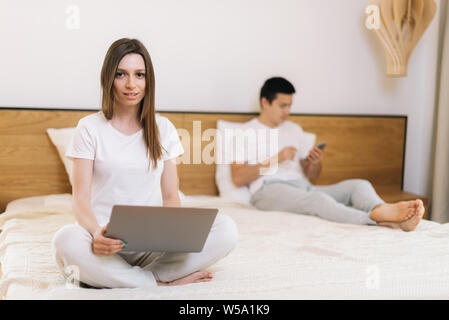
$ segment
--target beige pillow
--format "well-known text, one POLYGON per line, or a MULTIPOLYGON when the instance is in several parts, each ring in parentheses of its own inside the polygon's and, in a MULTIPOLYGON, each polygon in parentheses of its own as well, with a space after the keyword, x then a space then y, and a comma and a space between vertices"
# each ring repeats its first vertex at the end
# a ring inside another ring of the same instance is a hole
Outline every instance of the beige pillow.
POLYGON ((70 128, 63 128, 59 129, 49 128, 46 130, 48 135, 49 135, 50 139, 57 149, 59 155, 63 163, 69 178, 70 184, 72 184, 72 175, 73 161, 65 156, 66 151, 68 148, 73 136, 75 132, 75 126, 70 128))

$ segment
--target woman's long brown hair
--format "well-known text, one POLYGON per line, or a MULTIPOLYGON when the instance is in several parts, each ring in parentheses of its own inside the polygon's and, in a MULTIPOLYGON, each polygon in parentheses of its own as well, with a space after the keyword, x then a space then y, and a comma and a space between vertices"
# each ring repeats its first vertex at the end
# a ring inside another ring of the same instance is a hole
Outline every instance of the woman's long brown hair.
POLYGON ((101 108, 107 120, 111 120, 113 115, 114 94, 113 89, 114 81, 118 66, 121 60, 125 55, 133 53, 139 54, 143 57, 145 64, 145 78, 146 82, 145 89, 145 95, 140 104, 138 115, 140 121, 143 128, 145 142, 150 161, 152 161, 154 168, 157 168, 157 160, 162 157, 162 147, 160 143, 159 131, 156 123, 155 110, 155 81, 153 65, 149 54, 145 47, 139 40, 135 39, 124 38, 116 41, 111 45, 106 54, 101 73, 101 81, 102 95, 101 108))

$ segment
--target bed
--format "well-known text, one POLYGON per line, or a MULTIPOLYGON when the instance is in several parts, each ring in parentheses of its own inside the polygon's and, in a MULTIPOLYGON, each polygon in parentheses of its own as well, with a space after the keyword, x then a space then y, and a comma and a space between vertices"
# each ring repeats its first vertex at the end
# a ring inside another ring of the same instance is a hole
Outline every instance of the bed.
MULTIPOLYGON (((334 223, 317 218, 284 212, 260 211, 247 204, 218 197, 213 178, 214 169, 203 165, 179 165, 180 188, 186 195, 182 197, 182 206, 214 207, 233 218, 239 230, 239 240, 235 249, 226 257, 209 268, 216 273, 213 282, 191 284, 178 287, 158 287, 151 291, 139 289, 90 289, 72 285, 63 279, 54 262, 51 241, 54 233, 63 225, 74 222, 71 204, 70 184, 63 164, 45 132, 45 128, 57 127, 62 128, 75 125, 79 118, 92 111, 68 110, 0 110, 0 166, 2 174, 0 178, 0 211, 5 211, 0 216, 0 261, 1 265, 0 292, 2 299, 447 299, 449 295, 449 225, 423 220, 416 231, 408 233, 381 227, 349 225, 334 223)), ((353 136, 370 134, 374 123, 383 129, 378 132, 388 135, 394 147, 385 162, 370 163, 364 160, 365 167, 355 164, 354 172, 338 167, 338 153, 330 148, 328 158, 336 163, 333 168, 330 164, 320 183, 330 183, 336 179, 350 178, 351 174, 371 180, 384 199, 404 199, 418 197, 402 190, 403 171, 404 127, 397 128, 396 123, 403 122, 403 118, 377 118, 361 117, 351 125, 351 117, 318 118, 313 121, 305 116, 300 120, 309 119, 310 131, 319 132, 320 138, 335 146, 339 142, 326 132, 332 124, 338 126, 341 136, 345 134, 341 121, 348 123, 353 136), (369 133, 357 129, 364 124, 369 133), (399 142, 395 144, 396 134, 399 142)), ((255 115, 191 114, 167 113, 177 128, 192 122, 192 117, 204 120, 202 131, 212 126, 218 117, 236 121, 243 121, 255 115)), ((378 150, 366 140, 359 145, 378 150)), ((359 136, 350 147, 358 146, 359 136)))

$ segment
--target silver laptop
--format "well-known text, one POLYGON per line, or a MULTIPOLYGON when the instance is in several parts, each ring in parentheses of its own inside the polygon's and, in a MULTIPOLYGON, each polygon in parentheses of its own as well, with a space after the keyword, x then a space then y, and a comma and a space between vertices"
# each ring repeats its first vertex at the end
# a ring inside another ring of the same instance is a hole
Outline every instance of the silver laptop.
POLYGON ((145 206, 113 205, 109 226, 105 236, 123 241, 128 245, 121 251, 148 252, 200 252, 203 248, 219 209, 175 207, 145 206))

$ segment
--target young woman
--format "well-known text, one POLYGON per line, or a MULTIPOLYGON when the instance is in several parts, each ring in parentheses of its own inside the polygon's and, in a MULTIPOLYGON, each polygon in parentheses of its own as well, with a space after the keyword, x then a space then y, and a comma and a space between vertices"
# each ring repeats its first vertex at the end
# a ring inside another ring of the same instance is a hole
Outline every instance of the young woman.
POLYGON ((79 120, 74 137, 66 155, 73 160, 73 208, 77 223, 65 226, 54 235, 53 243, 57 263, 62 272, 68 267, 75 266, 79 272, 79 281, 90 286, 106 288, 129 287, 149 287, 157 285, 179 285, 196 282, 209 281, 213 278, 213 273, 203 270, 225 256, 234 248, 237 240, 237 230, 233 221, 227 216, 218 214, 202 252, 198 253, 181 253, 121 252, 125 245, 119 240, 104 237, 113 204, 179 206, 178 181, 175 159, 184 152, 175 128, 167 118, 155 114, 155 82, 152 62, 144 45, 138 40, 125 38, 115 41, 107 52, 101 73, 102 99, 101 111, 79 120))

